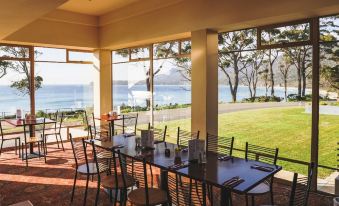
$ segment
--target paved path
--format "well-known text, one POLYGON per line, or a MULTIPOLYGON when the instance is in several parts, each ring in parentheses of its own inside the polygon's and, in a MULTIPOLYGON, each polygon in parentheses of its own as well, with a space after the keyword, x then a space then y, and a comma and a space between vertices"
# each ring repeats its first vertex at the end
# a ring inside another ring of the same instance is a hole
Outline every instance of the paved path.
MULTIPOLYGON (((295 102, 266 102, 264 103, 231 103, 219 104, 219 106, 218 113, 221 114, 239 111, 258 109, 272 108, 291 107, 300 106, 304 106, 304 104, 303 103, 295 102)), ((154 113, 154 118, 156 122, 161 122, 166 121, 183 119, 190 118, 191 116, 191 108, 180 108, 176 109, 172 109, 156 111, 154 113)), ((151 113, 149 112, 139 112, 139 120, 138 120, 140 124, 144 124, 149 122, 151 113)))

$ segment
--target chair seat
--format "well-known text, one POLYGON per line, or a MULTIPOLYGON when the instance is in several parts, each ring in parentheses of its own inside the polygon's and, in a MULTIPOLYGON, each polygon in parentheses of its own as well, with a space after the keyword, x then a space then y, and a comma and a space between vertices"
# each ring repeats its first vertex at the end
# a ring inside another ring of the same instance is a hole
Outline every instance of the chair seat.
POLYGON ((104 176, 101 179, 101 185, 105 188, 113 189, 117 188, 117 189, 133 187, 131 186, 135 185, 135 181, 133 177, 131 176, 125 176, 126 185, 124 185, 123 178, 124 177, 120 174, 121 175, 117 175, 117 180, 118 182, 116 184, 116 180, 114 175, 104 176))
MULTIPOLYGON (((77 169, 78 172, 82 174, 97 174, 97 168, 95 163, 88 163, 89 172, 88 170, 87 172, 87 168, 86 164, 84 164, 80 165, 77 169)), ((101 171, 100 172, 100 173, 104 172, 107 170, 103 170, 101 171)), ((105 167, 100 167, 99 165, 99 168, 103 168, 105 167)))
POLYGON ((270 192, 270 185, 268 183, 262 182, 264 183, 261 183, 252 189, 246 194, 250 195, 258 195, 270 192))
MULTIPOLYGON (((156 188, 150 188, 148 189, 149 199, 149 204, 151 205, 155 205, 162 204, 168 202, 167 197, 167 193, 164 191, 160 189, 156 188)), ((147 204, 146 203, 145 188, 139 188, 132 191, 128 194, 128 200, 133 204, 142 206, 147 204)))
MULTIPOLYGON (((38 137, 30 137, 26 139, 26 143, 33 143, 42 142, 43 141, 42 138, 38 137)), ((25 142, 23 141, 22 141, 23 143, 25 142)))

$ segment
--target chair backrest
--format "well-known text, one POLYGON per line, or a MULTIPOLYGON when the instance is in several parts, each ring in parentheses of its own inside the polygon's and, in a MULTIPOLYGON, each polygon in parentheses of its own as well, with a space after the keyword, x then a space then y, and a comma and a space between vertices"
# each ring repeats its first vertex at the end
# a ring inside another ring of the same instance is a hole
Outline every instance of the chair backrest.
POLYGON ((269 148, 256 145, 250 144, 247 142, 246 141, 245 158, 246 159, 250 159, 276 165, 277 160, 278 156, 278 148, 272 149, 274 148, 269 148))
POLYGON ((306 206, 308 205, 308 201, 310 189, 312 181, 313 173, 314 163, 311 163, 309 167, 308 176, 306 177, 297 177, 299 176, 298 173, 294 173, 290 197, 289 206, 306 206))
POLYGON ((200 133, 199 131, 195 132, 192 132, 194 133, 188 131, 182 130, 181 130, 179 126, 177 132, 177 143, 178 147, 188 147, 188 141, 194 139, 199 139, 199 133, 200 133))
POLYGON ((152 130, 154 135, 154 140, 160 142, 164 142, 166 141, 167 129, 167 125, 165 125, 164 129, 156 128, 151 126, 149 122, 148 126, 148 130, 152 130))
MULTIPOLYGON (((110 158, 101 158, 97 156, 101 154, 99 153, 110 153, 110 151, 108 151, 99 147, 95 146, 95 145, 94 141, 91 141, 91 145, 92 145, 94 161, 96 166, 98 176, 100 176, 100 173, 106 171, 108 172, 110 170, 110 158)), ((114 157, 113 154, 112 152, 109 156, 110 157, 114 157)), ((115 168, 111 168, 111 169, 115 170, 117 168, 113 167, 115 168)), ((112 158, 114 159, 116 158, 112 158)))
POLYGON ((114 175, 116 186, 117 189, 118 187, 118 176, 121 175, 123 184, 123 187, 126 188, 127 186, 127 181, 129 181, 131 177, 133 180, 131 181, 134 181, 135 177, 134 172, 134 162, 132 158, 128 157, 122 157, 120 150, 113 150, 113 156, 118 158, 112 158, 111 173, 113 175, 114 175))
POLYGON ((234 139, 234 137, 229 138, 220 136, 214 135, 207 133, 206 138, 206 151, 224 155, 228 155, 231 156, 233 151, 234 139))
POLYGON ((123 115, 122 122, 123 120, 123 133, 125 133, 125 129, 129 127, 131 127, 133 130, 134 134, 136 134, 137 128, 138 117, 138 113, 134 114, 127 114, 123 115))
POLYGON ((69 136, 71 143, 72 148, 75 162, 76 166, 76 168, 78 168, 80 164, 84 164, 84 162, 87 166, 87 171, 89 171, 88 162, 89 162, 88 159, 86 150, 86 146, 83 138, 77 140, 73 139, 72 135, 70 132, 69 136))
POLYGON ((169 196, 171 200, 171 203, 178 206, 185 205, 207 205, 206 202, 206 184, 202 182, 189 178, 180 175, 176 173, 168 173, 168 188, 169 196))

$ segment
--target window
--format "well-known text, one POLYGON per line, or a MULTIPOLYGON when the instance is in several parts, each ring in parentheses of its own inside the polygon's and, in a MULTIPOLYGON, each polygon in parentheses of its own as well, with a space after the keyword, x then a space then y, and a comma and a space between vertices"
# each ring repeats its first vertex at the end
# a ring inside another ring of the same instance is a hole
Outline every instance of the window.
POLYGON ((150 47, 143 47, 117 50, 112 52, 113 60, 113 101, 114 109, 123 113, 135 112, 139 112, 139 127, 146 127, 150 121, 156 127, 162 128, 168 124, 168 134, 174 138, 178 126, 184 129, 190 130, 191 126, 190 114, 191 96, 191 89, 190 76, 191 72, 190 49, 191 45, 189 40, 179 41, 162 42, 154 44, 150 47), (153 60, 152 65, 149 59, 149 48, 153 49, 153 60), (127 57, 131 54, 131 60, 127 57))
POLYGON ((92 63, 94 58, 93 52, 76 51, 72 50, 68 50, 68 61, 70 62, 87 63, 92 63))
POLYGON ((67 61, 66 56, 66 49, 49 48, 39 47, 35 47, 35 61, 44 61, 61 62, 65 62, 67 61))
POLYGON ((292 23, 289 25, 283 25, 274 27, 268 26, 270 27, 262 27, 258 28, 259 40, 258 44, 260 48, 264 48, 281 47, 282 45, 287 46, 297 46, 311 43, 311 23, 309 22, 305 22, 299 23, 292 23))

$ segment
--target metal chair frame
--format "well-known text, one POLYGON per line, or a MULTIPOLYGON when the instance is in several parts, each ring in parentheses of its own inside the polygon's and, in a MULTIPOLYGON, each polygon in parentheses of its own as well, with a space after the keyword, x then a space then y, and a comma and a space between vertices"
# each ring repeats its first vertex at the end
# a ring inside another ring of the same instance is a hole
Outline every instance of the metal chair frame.
POLYGON ((0 135, 1 139, 0 154, 1 155, 3 147, 3 143, 6 141, 11 141, 11 140, 13 141, 14 139, 15 143, 15 153, 16 155, 19 148, 19 157, 21 157, 21 150, 20 137, 15 137, 6 139, 5 136, 2 125, 2 121, 0 118, 0 135))

